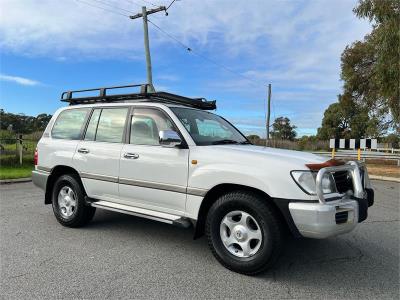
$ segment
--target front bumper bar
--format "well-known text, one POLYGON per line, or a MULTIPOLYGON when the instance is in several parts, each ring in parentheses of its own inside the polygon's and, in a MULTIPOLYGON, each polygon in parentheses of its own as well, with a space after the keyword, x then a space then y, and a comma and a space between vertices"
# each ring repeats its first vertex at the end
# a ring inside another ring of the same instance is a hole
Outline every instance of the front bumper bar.
POLYGON ((342 166, 328 167, 320 169, 316 178, 316 191, 318 198, 318 203, 302 202, 293 202, 289 203, 289 211, 295 224, 301 235, 305 237, 321 239, 349 232, 355 228, 358 223, 366 219, 367 215, 368 206, 372 205, 373 199, 371 201, 371 193, 367 193, 366 190, 374 191, 370 187, 366 188, 368 177, 366 169, 364 171, 363 181, 361 176, 359 164, 356 162, 350 162, 342 166), (322 190, 322 179, 325 173, 339 172, 340 171, 348 171, 352 179, 353 187, 353 194, 324 194, 322 190))

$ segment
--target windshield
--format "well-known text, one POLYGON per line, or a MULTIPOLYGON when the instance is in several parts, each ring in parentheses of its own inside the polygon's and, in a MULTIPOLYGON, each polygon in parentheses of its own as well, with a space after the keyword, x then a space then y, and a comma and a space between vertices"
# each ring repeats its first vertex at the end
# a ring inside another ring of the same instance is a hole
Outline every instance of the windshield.
POLYGON ((211 113, 204 111, 187 108, 171 107, 172 110, 187 130, 197 145, 207 145, 230 144, 249 144, 248 140, 232 125, 221 117, 211 113))

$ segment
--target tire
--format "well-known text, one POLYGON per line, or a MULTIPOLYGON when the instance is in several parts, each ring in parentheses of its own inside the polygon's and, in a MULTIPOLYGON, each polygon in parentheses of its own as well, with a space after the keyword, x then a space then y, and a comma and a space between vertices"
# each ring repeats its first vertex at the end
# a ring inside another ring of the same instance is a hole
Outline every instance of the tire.
POLYGON ((78 178, 74 175, 70 174, 60 176, 55 182, 52 191, 52 205, 54 214, 58 222, 64 226, 76 228, 77 227, 81 227, 87 224, 94 216, 96 208, 87 205, 85 202, 85 192, 78 178))
POLYGON ((264 271, 271 267, 279 256, 282 250, 284 242, 284 227, 278 214, 275 209, 267 204, 267 199, 263 199, 257 194, 245 191, 234 191, 221 196, 211 207, 207 215, 206 224, 206 233, 209 246, 213 254, 222 265, 231 270, 240 273, 248 275, 255 275, 264 271), (242 226, 245 222, 246 226, 242 226))

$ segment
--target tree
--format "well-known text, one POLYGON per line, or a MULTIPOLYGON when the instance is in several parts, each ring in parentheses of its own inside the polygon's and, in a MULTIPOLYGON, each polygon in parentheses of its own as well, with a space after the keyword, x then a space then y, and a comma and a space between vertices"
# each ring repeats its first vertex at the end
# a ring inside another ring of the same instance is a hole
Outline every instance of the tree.
POLYGON ((272 138, 279 139, 288 140, 292 140, 295 138, 297 134, 295 130, 297 127, 293 125, 290 124, 290 119, 286 117, 277 117, 272 125, 273 129, 271 133, 272 138))
POLYGON ((341 77, 344 82, 344 93, 348 94, 361 106, 368 109, 370 117, 375 119, 380 130, 384 131, 389 128, 395 129, 399 130, 400 122, 400 87, 399 83, 400 77, 400 2, 396 0, 359 0, 357 7, 353 10, 357 17, 362 18, 366 18, 373 23, 373 28, 371 33, 364 37, 364 41, 358 41, 345 48, 341 58, 341 64, 342 68, 341 77))
POLYGON ((26 134, 36 132, 40 132, 44 130, 50 120, 52 116, 47 114, 40 114, 36 117, 31 116, 27 116, 23 114, 18 114, 8 113, 1 109, 0 110, 0 129, 5 130, 12 128, 15 133, 19 133, 26 134))
POLYGON ((360 128, 365 122, 365 114, 358 111, 356 104, 348 94, 344 95, 338 95, 338 102, 331 104, 328 108, 324 113, 324 115, 321 128, 318 128, 318 135, 320 138, 325 140, 331 138, 349 138, 351 135, 361 135, 365 132, 365 128, 360 128), (354 117, 358 114, 357 122, 354 122, 356 118, 354 117), (351 130, 354 124, 354 129, 353 134, 352 134, 351 130), (359 131, 356 134, 355 131, 359 131))
POLYGON ((34 131, 44 131, 47 125, 52 117, 52 115, 46 114, 42 113, 44 114, 40 114, 35 118, 34 125, 34 131))
POLYGON ((379 126, 379 120, 375 117, 369 115, 368 109, 358 105, 350 95, 346 94, 342 95, 338 95, 338 102, 331 104, 325 112, 322 122, 322 126, 318 130, 317 136, 321 139, 326 140, 332 138, 351 138, 372 137, 376 137, 380 136, 382 131, 379 126))

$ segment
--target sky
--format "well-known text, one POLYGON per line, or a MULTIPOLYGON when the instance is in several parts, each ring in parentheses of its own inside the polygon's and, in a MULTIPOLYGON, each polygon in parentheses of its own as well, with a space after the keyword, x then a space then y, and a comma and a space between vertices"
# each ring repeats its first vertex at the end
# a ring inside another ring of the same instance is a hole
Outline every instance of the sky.
MULTIPOLYGON (((217 113, 228 119, 246 134, 265 136, 265 107, 268 83, 272 84, 271 120, 281 116, 289 117, 292 123, 297 126, 298 136, 315 134, 320 125, 325 109, 336 100, 343 84, 340 79, 340 56, 346 46, 364 37, 371 29, 371 25, 364 20, 358 20, 352 12, 357 0, 292 0, 235 0, 177 0, 170 8, 166 17, 164 13, 153 14, 148 18, 162 30, 149 23, 150 45, 155 89, 191 96, 217 100, 217 113)), ((59 101, 62 92, 68 90, 146 82, 146 70, 143 40, 143 27, 141 19, 132 20, 127 17, 141 11, 141 6, 168 5, 171 0, 0 0, 0 107, 8 112, 35 115, 42 113, 52 114, 56 109, 66 104, 59 101)))

